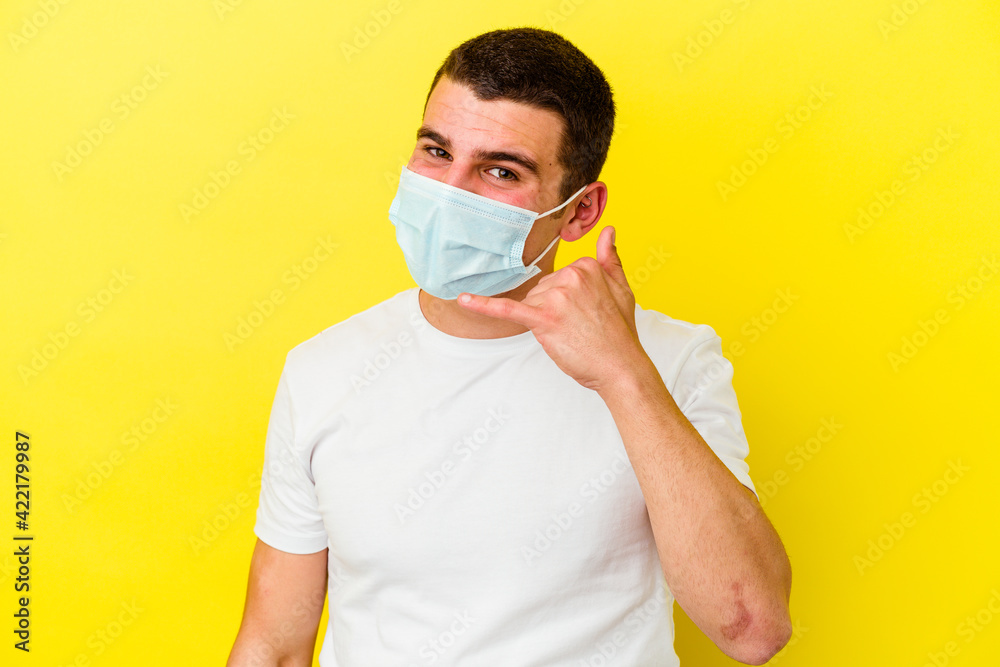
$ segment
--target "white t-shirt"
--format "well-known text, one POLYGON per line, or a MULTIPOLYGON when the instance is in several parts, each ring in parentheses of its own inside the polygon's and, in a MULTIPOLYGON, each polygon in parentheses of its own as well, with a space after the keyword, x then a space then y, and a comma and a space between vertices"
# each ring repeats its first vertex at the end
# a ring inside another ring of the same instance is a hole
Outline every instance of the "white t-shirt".
MULTIPOLYGON (((666 588, 642 493, 611 414, 597 393, 578 384, 555 365, 530 332, 494 340, 452 337, 429 324, 419 308, 418 288, 411 288, 331 327, 290 350, 280 378, 269 422, 255 534, 281 551, 304 554, 329 549, 329 621, 319 658, 322 667, 417 667, 425 665, 587 667, 613 664, 666 667, 680 664, 673 648, 673 596, 666 588)), ((721 355, 721 340, 710 326, 686 323, 636 306, 638 338, 685 415, 738 481, 753 490, 745 459, 749 450, 732 384, 732 365, 721 355)))

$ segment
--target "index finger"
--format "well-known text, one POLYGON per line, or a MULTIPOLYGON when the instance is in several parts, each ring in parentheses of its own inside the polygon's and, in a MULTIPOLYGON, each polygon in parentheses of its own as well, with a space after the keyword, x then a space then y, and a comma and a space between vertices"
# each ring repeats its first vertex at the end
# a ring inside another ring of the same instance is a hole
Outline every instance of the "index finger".
POLYGON ((472 294, 462 292, 457 300, 460 305, 468 309, 488 316, 515 322, 531 329, 540 321, 536 308, 506 297, 491 297, 472 294))

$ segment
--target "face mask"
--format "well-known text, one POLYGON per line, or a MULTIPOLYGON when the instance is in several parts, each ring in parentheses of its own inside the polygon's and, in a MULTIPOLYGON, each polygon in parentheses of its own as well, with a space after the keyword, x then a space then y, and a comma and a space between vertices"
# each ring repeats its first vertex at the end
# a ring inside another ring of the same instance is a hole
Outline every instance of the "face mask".
POLYGON ((585 190, 585 185, 561 205, 540 214, 463 190, 414 172, 403 166, 398 190, 389 210, 389 217, 396 229, 396 237, 412 276, 421 289, 436 297, 448 300, 455 299, 463 292, 486 296, 492 296, 514 289, 541 271, 536 264, 559 239, 559 235, 526 267, 522 260, 524 243, 535 221, 564 207, 585 190))

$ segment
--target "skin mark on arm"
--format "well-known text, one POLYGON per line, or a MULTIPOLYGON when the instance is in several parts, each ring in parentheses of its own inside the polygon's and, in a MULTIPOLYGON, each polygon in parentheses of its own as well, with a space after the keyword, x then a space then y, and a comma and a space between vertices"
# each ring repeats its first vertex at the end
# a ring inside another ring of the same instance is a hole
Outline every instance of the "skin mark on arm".
POLYGON ((724 638, 729 641, 734 641, 744 634, 751 624, 751 614, 744 603, 742 593, 743 585, 739 582, 733 582, 732 587, 735 599, 735 619, 730 623, 721 627, 721 632, 724 638))

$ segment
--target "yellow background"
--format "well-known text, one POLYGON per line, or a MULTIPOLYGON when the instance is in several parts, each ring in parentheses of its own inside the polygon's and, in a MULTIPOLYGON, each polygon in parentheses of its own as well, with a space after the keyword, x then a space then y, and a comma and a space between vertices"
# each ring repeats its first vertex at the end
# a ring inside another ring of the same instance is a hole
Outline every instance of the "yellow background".
MULTIPOLYGON (((792 615, 797 637, 771 664, 811 666, 940 664, 995 666, 1000 650, 1000 621, 987 605, 1000 588, 996 427, 1000 282, 983 263, 997 258, 1000 151, 1000 10, 994 2, 719 0, 709 2, 513 1, 489 4, 419 0, 330 2, 90 2, 21 0, 3 3, 0 50, 0 272, 3 288, 0 479, 6 480, 0 570, 1 662, 38 665, 223 665, 243 606, 267 417, 285 353, 321 330, 412 285, 387 216, 398 168, 411 151, 430 77, 451 47, 488 29, 525 25, 554 27, 603 68, 616 92, 620 120, 605 172, 611 198, 602 223, 616 225, 619 250, 641 306, 715 327, 736 370, 735 382, 751 447, 750 472, 793 563, 792 615), (31 436, 31 654, 13 650, 13 445, 16 429, 31 436), (857 234, 858 207, 878 211, 879 198, 890 203, 857 234), (260 307, 264 315, 239 339, 238 326, 260 307), (746 180, 723 197, 718 182, 732 182, 734 168, 746 180), (215 195, 193 216, 196 191, 215 195), (337 246, 322 262, 318 238, 337 246), (232 160, 240 170, 227 181, 220 173, 232 160), (947 475, 950 461, 968 468, 961 476, 947 475), (271 140, 251 153, 248 136, 271 140)), ((677 647, 683 665, 734 665, 677 609, 677 647)), ((594 251, 596 232, 559 253, 557 267, 594 251)))

